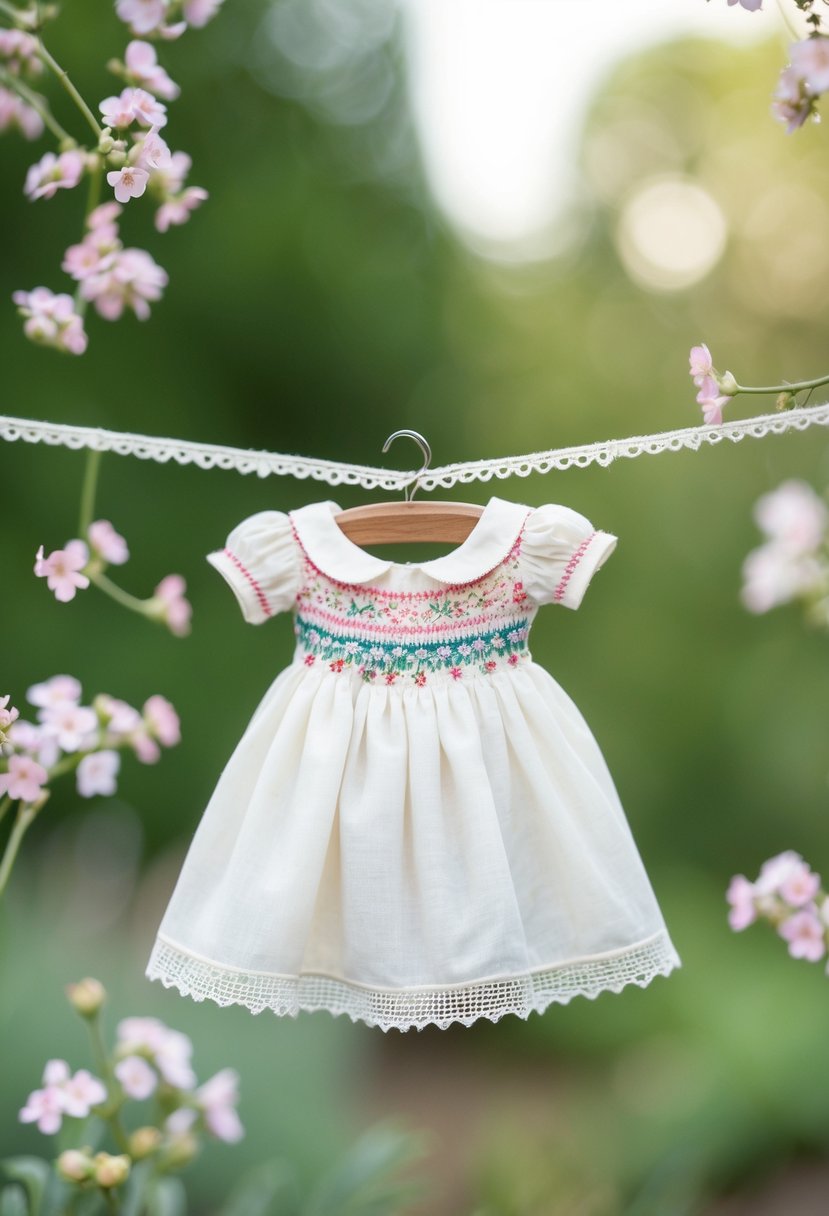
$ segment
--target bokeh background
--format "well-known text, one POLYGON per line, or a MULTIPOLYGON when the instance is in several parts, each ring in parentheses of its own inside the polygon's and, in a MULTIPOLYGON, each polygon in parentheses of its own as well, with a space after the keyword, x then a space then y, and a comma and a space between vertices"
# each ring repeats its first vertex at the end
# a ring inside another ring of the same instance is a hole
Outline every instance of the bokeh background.
MULTIPOLYGON (((185 575, 195 610, 192 636, 178 640, 90 591, 61 606, 30 573, 37 545, 53 549, 75 534, 83 455, 21 444, 0 446, 1 691, 22 707, 28 685, 60 671, 136 704, 161 691, 182 713, 184 742, 152 769, 125 762, 118 797, 87 804, 65 785, 31 833, 0 919, 0 1143, 3 1153, 43 1151, 39 1135, 15 1115, 51 1055, 86 1064, 82 1031, 64 1005, 63 984, 91 973, 111 990, 111 1017, 151 1012, 193 1036, 200 1076, 230 1064, 241 1072, 246 1141, 206 1152, 186 1177, 193 1212, 211 1213, 246 1168, 282 1156, 312 1180, 374 1122, 390 1118, 426 1135, 421 1212, 437 1216, 811 1216, 829 1205, 829 992, 822 968, 792 962, 767 930, 730 934, 723 899, 729 877, 791 847, 820 867, 827 857, 829 638, 806 627, 795 609, 752 618, 739 606, 740 562, 759 539, 750 514, 756 497, 792 476, 823 489, 829 479, 829 444, 820 430, 497 484, 497 492, 529 502, 564 501, 622 539, 578 615, 547 610, 534 626, 534 652, 581 706, 604 750, 685 967, 667 981, 497 1025, 389 1036, 321 1013, 291 1021, 192 1004, 142 978, 149 947, 186 847, 221 768, 266 686, 291 657, 290 619, 251 629, 204 558, 247 513, 332 497, 350 506, 377 494, 105 457, 96 515, 112 519, 133 553, 120 581, 142 595, 173 569, 185 575)), ((210 27, 163 48, 163 61, 183 89, 168 126, 172 147, 186 149, 211 200, 185 227, 158 237, 146 208, 131 203, 123 225, 126 242, 148 248, 172 281, 148 323, 89 321, 90 351, 77 360, 27 345, 9 295, 40 283, 66 290, 59 256, 79 235, 83 200, 69 193, 31 206, 20 193, 26 167, 41 151, 5 136, 0 204, 0 359, 3 413, 379 464, 385 435, 404 425, 426 433, 439 464, 692 425, 700 420, 687 373, 687 348, 703 340, 743 383, 774 383, 827 371, 825 298, 829 271, 829 166, 825 132, 815 124, 787 137, 768 107, 790 34, 777 18, 682 1, 669 23, 657 3, 631 2, 625 38, 613 32, 625 3, 561 0, 433 4, 423 0, 230 0, 210 27)), ((51 48, 91 100, 113 91, 102 62, 123 50, 125 30, 98 0, 75 0, 51 32, 51 48)), ((739 398, 731 414, 762 412, 771 400, 739 398)), ((414 460, 404 443, 388 463, 407 468, 414 460)), ((455 495, 486 500, 492 487, 477 485, 455 495)))

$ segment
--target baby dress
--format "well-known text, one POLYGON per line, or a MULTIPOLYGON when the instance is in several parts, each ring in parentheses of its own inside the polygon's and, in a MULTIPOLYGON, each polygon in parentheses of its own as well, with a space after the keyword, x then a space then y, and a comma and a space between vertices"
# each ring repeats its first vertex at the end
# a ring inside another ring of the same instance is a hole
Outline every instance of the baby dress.
POLYGON ((210 560, 233 588, 247 622, 258 623, 293 609, 296 647, 292 663, 271 684, 224 770, 197 830, 154 946, 146 974, 192 997, 287 1015, 320 1008, 387 1029, 447 1025, 528 1012, 669 973, 679 963, 600 750, 579 711, 553 678, 531 660, 527 634, 540 604, 578 608, 592 575, 617 542, 566 506, 527 507, 492 496, 465 542, 444 556, 415 564, 384 561, 351 543, 335 521, 339 505, 325 500, 286 514, 267 510, 242 522, 210 560))

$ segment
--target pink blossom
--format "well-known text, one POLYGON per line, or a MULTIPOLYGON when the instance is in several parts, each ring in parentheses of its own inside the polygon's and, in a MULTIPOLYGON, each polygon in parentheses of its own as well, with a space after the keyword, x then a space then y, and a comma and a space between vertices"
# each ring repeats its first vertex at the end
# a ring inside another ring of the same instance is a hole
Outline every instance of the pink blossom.
POLYGON ((814 99, 807 91, 800 75, 793 67, 789 66, 781 72, 771 109, 774 117, 786 124, 788 133, 792 133, 799 128, 814 111, 814 99))
POLYGON ((84 797, 91 797, 96 795, 109 796, 116 792, 117 784, 117 777, 120 767, 120 756, 115 750, 101 750, 87 755, 80 761, 76 773, 77 792, 84 797))
POLYGON ((137 87, 127 87, 117 96, 113 95, 106 98, 99 104, 104 123, 111 128, 126 129, 135 121, 146 127, 163 127, 167 122, 166 107, 147 91, 137 87))
POLYGON ((71 540, 63 550, 56 550, 44 558, 42 546, 38 551, 35 568, 35 575, 46 578, 49 589, 53 591, 57 600, 61 602, 68 602, 73 599, 78 589, 86 589, 89 585, 89 578, 82 572, 89 560, 89 554, 86 544, 79 540, 71 540))
POLYGON ((31 141, 37 139, 42 135, 44 128, 44 123, 39 113, 14 93, 0 86, 0 132, 15 128, 27 139, 31 141))
POLYGON ((10 694, 0 697, 0 735, 8 730, 11 726, 19 717, 19 710, 12 706, 9 706, 10 694))
POLYGON ((146 1060, 139 1056, 132 1055, 120 1060, 115 1066, 114 1073, 127 1097, 137 1100, 143 1100, 150 1096, 157 1088, 158 1078, 155 1071, 146 1060))
POLYGON ((139 168, 126 165, 121 169, 108 172, 106 176, 108 184, 114 188, 115 196, 119 203, 127 203, 131 197, 140 197, 144 194, 149 177, 148 171, 139 168))
POLYGON ((102 254, 95 242, 88 239, 89 233, 86 239, 66 249, 62 263, 62 269, 77 282, 108 269, 112 263, 112 253, 102 254))
POLYGON ((179 194, 182 190, 186 179, 192 167, 192 158, 186 153, 179 150, 170 155, 169 161, 160 166, 154 176, 154 184, 163 191, 166 196, 173 196, 179 194))
POLYGON ((172 157, 169 147, 158 132, 158 128, 153 127, 142 137, 137 139, 130 154, 130 162, 138 167, 150 171, 165 169, 172 163, 172 157))
POLYGON ((775 490, 760 497, 754 507, 754 518, 758 526, 768 538, 783 545, 794 554, 802 554, 818 549, 823 542, 829 523, 829 511, 824 500, 805 481, 790 479, 781 483, 775 490))
POLYGON ((23 719, 18 719, 10 726, 7 738, 9 742, 16 751, 24 752, 35 758, 39 764, 48 769, 58 761, 60 749, 55 738, 47 733, 43 728, 23 719))
POLYGON ((104 719, 106 728, 109 734, 116 736, 125 736, 142 726, 143 720, 137 709, 122 700, 112 697, 107 694, 100 694, 95 700, 95 709, 104 719))
POLYGON ((156 51, 152 44, 145 41, 133 40, 128 44, 125 54, 125 67, 130 79, 157 97, 172 100, 179 96, 180 88, 169 76, 166 71, 158 62, 156 51))
POLYGON ((171 747, 176 745, 181 741, 180 720, 172 704, 162 695, 156 694, 146 701, 143 708, 144 721, 151 736, 156 739, 165 747, 171 747))
POLYGON ((37 40, 30 34, 24 31, 15 29, 0 29, 0 58, 6 60, 4 67, 13 75, 18 76, 22 74, 38 74, 42 69, 42 64, 39 56, 37 40))
POLYGON ((86 350, 87 340, 82 319, 75 311, 73 298, 66 293, 55 294, 45 287, 37 287, 30 292, 18 291, 13 293, 13 300, 26 320, 23 331, 32 341, 74 354, 81 354, 86 350))
POLYGON ((28 689, 26 695, 29 702, 36 707, 45 708, 66 704, 79 704, 82 693, 82 686, 77 679, 68 675, 56 675, 47 681, 33 685, 28 689))
POLYGON ((118 1025, 117 1034, 119 1045, 126 1054, 136 1054, 145 1050, 150 1054, 164 1079, 175 1088, 189 1090, 194 1087, 196 1079, 190 1063, 192 1044, 187 1036, 168 1027, 158 1019, 133 1017, 122 1020, 118 1025))
POLYGON ((66 1113, 72 1117, 79 1118, 84 1118, 88 1116, 92 1108, 99 1105, 107 1099, 107 1091, 102 1082, 84 1069, 80 1069, 63 1083, 62 1090, 66 1113))
POLYGON ((116 0, 116 13, 121 20, 130 26, 133 32, 140 35, 155 32, 164 21, 167 6, 165 0, 116 0))
POLYGON ((184 636, 190 632, 190 621, 192 614, 192 606, 185 597, 186 583, 181 575, 171 574, 163 579, 155 589, 155 598, 158 602, 158 617, 165 622, 172 633, 177 636, 184 636))
POLYGON ((803 82, 807 93, 816 96, 829 90, 829 37, 817 34, 790 46, 791 65, 797 75, 803 82))
POLYGON ((732 878, 726 897, 730 905, 728 918, 730 926, 734 931, 741 931, 755 921, 757 913, 754 901, 756 896, 755 886, 742 875, 737 875, 732 878))
POLYGON ((158 34, 164 40, 170 41, 178 39, 187 29, 187 22, 181 21, 170 25, 163 25, 158 28, 158 34))
POLYGON ((185 0, 183 7, 183 15, 186 21, 195 28, 200 28, 206 25, 215 15, 221 6, 222 0, 185 0))
POLYGON ((48 780, 47 770, 30 756, 12 754, 8 760, 8 771, 0 776, 0 795, 7 794, 11 799, 29 803, 35 803, 41 795, 43 787, 48 780))
POLYGON ((39 1129, 43 1134, 50 1135, 56 1133, 61 1127, 64 1110, 63 1096, 60 1090, 53 1086, 48 1086, 43 1089, 33 1091, 29 1096, 25 1105, 19 1112, 19 1121, 23 1123, 36 1123, 39 1129))
POLYGON ((204 1083, 196 1092, 196 1096, 204 1115, 205 1123, 208 1129, 216 1138, 229 1143, 239 1142, 244 1136, 244 1129, 235 1108, 239 1100, 238 1086, 239 1082, 238 1073, 233 1069, 225 1068, 204 1083))
POLYGON ((94 710, 86 707, 64 704, 44 709, 41 718, 45 731, 56 739, 61 749, 69 754, 86 749, 94 743, 98 728, 98 719, 94 710))
POLYGON ((181 1107, 172 1113, 167 1119, 165 1123, 165 1130, 175 1136, 185 1134, 190 1131, 197 1119, 198 1115, 196 1110, 191 1107, 181 1107))
POLYGON ((812 871, 806 863, 802 862, 788 874, 779 887, 780 896, 791 906, 800 907, 810 903, 818 892, 820 885, 820 876, 812 871))
POLYGON ((74 188, 80 180, 85 168, 85 157, 78 151, 67 151, 57 156, 53 153, 46 153, 37 164, 31 166, 27 173, 24 189, 24 193, 32 200, 53 197, 57 190, 74 188))
POLYGON ((83 281, 80 290, 85 299, 93 302, 98 313, 107 320, 117 320, 122 314, 125 307, 130 307, 141 321, 147 319, 150 314, 149 302, 159 300, 168 280, 167 274, 145 251, 137 249, 126 249, 119 253, 111 266, 105 273, 93 275, 83 281))
POLYGON ((755 884, 756 894, 763 896, 779 894, 781 886, 804 864, 803 857, 790 849, 763 862, 759 876, 755 884))
POLYGON ((88 529, 88 538, 93 549, 107 562, 114 565, 124 564, 130 558, 126 540, 116 532, 111 522, 106 520, 99 520, 92 523, 88 529))
POLYGON ((792 957, 805 959, 809 961, 818 961, 825 955, 824 927, 813 906, 796 913, 780 924, 778 931, 781 937, 789 943, 788 949, 792 957))
POLYGON ((743 605, 752 613, 764 613, 777 606, 790 602, 800 595, 809 593, 823 582, 824 574, 821 565, 813 558, 794 554, 784 545, 773 542, 759 547, 747 554, 742 567, 743 584, 740 595, 743 605))
POLYGON ((704 378, 714 376, 714 369, 711 354, 706 344, 692 347, 689 355, 690 373, 694 382, 699 387, 702 383, 704 378))
POLYGON ((157 210, 155 218, 155 227, 160 232, 166 232, 171 226, 185 224, 193 210, 197 209, 209 196, 207 191, 199 187, 190 187, 177 197, 167 199, 157 210))
POLYGON ((722 415, 722 409, 731 398, 727 396, 719 394, 719 386, 711 376, 703 376, 701 383, 701 387, 696 399, 698 403, 702 406, 704 423, 708 425, 712 424, 721 425, 723 420, 722 415))
POLYGON ((91 212, 87 217, 87 226, 90 230, 94 230, 104 226, 108 227, 115 224, 118 218, 123 212, 123 208, 116 202, 111 201, 101 204, 91 212))

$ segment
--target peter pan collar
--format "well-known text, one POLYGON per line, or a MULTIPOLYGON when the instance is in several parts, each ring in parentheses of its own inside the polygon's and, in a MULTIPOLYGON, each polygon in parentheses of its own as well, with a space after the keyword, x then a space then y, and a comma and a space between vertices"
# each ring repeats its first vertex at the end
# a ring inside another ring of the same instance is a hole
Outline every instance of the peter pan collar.
POLYGON ((311 561, 322 573, 335 581, 350 584, 363 584, 380 577, 393 567, 418 570, 437 581, 447 585, 460 585, 476 581, 500 564, 508 554, 519 535, 530 508, 493 496, 489 500, 469 535, 460 545, 443 556, 420 563, 397 563, 376 557, 352 542, 338 526, 333 517, 343 509, 331 500, 311 504, 289 513, 300 543, 311 561))

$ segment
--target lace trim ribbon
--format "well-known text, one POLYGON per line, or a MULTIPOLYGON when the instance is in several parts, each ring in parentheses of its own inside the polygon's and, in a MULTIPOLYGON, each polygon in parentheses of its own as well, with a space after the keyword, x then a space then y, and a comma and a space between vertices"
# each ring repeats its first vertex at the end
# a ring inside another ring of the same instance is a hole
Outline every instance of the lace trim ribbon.
POLYGON ((813 425, 829 426, 829 402, 820 405, 715 425, 706 425, 496 459, 449 464, 431 469, 419 477, 414 471, 402 471, 226 446, 72 425, 56 424, 0 415, 0 439, 112 452, 161 463, 194 464, 203 469, 220 468, 263 477, 277 475, 322 481, 332 485, 349 484, 371 489, 400 490, 415 483, 425 491, 482 481, 589 466, 595 463, 605 468, 617 459, 687 449, 695 450, 727 440, 732 442, 795 430, 802 432, 813 425))
POLYGON ((210 999, 220 1006, 242 1005, 255 1015, 268 1008, 280 1016, 297 1016, 299 1012, 326 1011, 387 1030, 396 1029, 402 1031, 433 1025, 443 1029, 455 1022, 468 1026, 482 1017, 494 1022, 509 1013, 526 1019, 531 1012, 543 1012, 551 1003, 566 1004, 576 995, 594 999, 603 991, 619 992, 627 985, 647 986, 656 975, 666 976, 681 963, 665 930, 655 936, 624 949, 517 976, 498 978, 460 986, 397 990, 371 988, 324 975, 310 974, 293 977, 236 970, 194 955, 158 935, 146 971, 147 977, 198 1001, 210 999))

